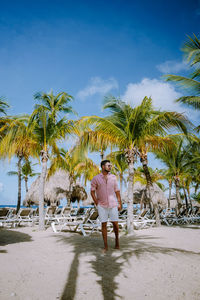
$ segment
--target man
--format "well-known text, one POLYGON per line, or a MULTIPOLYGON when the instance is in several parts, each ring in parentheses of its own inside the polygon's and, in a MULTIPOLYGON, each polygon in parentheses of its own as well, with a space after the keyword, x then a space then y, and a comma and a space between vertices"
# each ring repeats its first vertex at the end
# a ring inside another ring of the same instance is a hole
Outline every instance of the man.
POLYGON ((101 163, 102 172, 94 177, 91 182, 91 195, 96 206, 97 206, 99 217, 102 227, 102 233, 104 244, 104 252, 108 251, 107 236, 107 222, 109 218, 113 225, 115 236, 115 249, 119 249, 119 237, 118 214, 118 210, 121 210, 122 206, 121 202, 120 191, 118 187, 116 176, 110 173, 112 165, 109 160, 103 160, 101 163))

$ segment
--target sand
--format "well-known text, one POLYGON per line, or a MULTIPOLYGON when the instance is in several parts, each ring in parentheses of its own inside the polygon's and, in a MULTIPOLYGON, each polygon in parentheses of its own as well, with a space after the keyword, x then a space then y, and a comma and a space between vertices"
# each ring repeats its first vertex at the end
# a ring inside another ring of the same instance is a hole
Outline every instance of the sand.
POLYGON ((105 256, 101 254, 102 242, 101 235, 97 233, 89 237, 84 237, 79 234, 66 232, 56 234, 49 228, 43 233, 31 227, 25 227, 13 229, 0 229, 0 264, 1 268, 0 283, 0 299, 41 300, 69 299, 82 300, 99 300, 103 299, 108 300, 120 299, 131 300, 160 300, 164 299, 177 300, 200 300, 200 226, 189 226, 189 228, 173 227, 163 227, 135 231, 135 236, 129 238, 122 233, 120 237, 121 250, 114 250, 114 234, 109 234, 109 250, 105 256))

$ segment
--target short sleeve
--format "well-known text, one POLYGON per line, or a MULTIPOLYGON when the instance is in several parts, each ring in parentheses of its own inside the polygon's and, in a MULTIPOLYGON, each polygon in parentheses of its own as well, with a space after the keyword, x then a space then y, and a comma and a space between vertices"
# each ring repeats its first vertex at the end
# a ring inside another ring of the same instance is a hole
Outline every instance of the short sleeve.
POLYGON ((115 177, 114 190, 115 192, 120 191, 119 186, 118 188, 118 183, 116 177, 115 177))
POLYGON ((91 182, 91 191, 96 191, 97 189, 97 182, 95 177, 94 177, 91 182))

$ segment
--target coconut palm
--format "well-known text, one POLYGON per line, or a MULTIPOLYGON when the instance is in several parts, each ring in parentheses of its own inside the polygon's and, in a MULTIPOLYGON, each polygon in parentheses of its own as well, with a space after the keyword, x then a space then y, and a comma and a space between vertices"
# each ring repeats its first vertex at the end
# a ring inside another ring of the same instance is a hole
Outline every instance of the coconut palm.
MULTIPOLYGON (((186 142, 183 137, 179 136, 175 136, 173 137, 172 137, 174 144, 169 147, 168 145, 165 146, 162 151, 156 151, 155 153, 157 158, 161 159, 168 168, 168 173, 169 175, 174 177, 173 178, 175 184, 176 192, 176 198, 178 207, 178 211, 181 208, 182 204, 180 192, 180 189, 187 177, 189 177, 190 168, 193 164, 197 162, 197 158, 192 158, 188 159, 189 146, 186 145, 187 140, 186 142)), ((185 182, 184 185, 185 187, 185 182)))
MULTIPOLYGON (((160 182, 160 180, 164 180, 165 178, 163 174, 163 168, 162 170, 155 168, 157 169, 153 169, 150 167, 148 167, 150 174, 152 183, 153 183, 157 184, 160 189, 165 190, 165 186, 160 182)), ((141 167, 138 167, 135 171, 134 182, 135 182, 139 181, 141 184, 146 185, 147 183, 146 177, 144 171, 145 170, 141 167)))
MULTIPOLYGON (((186 104, 196 109, 200 109, 200 80, 199 82, 200 76, 200 40, 196 37, 198 36, 193 35, 193 37, 188 36, 188 39, 184 45, 182 49, 184 53, 184 55, 187 61, 194 70, 189 77, 180 76, 176 75, 165 75, 166 80, 174 82, 183 88, 187 90, 189 94, 186 96, 181 97, 175 101, 185 104, 186 104)), ((198 131, 200 129, 199 125, 198 127, 198 131)))
MULTIPOLYGON (((127 230, 129 234, 133 233, 133 188, 134 168, 134 164, 137 158, 140 154, 139 150, 143 150, 147 151, 151 147, 153 148, 160 145, 160 143, 158 143, 159 135, 164 135, 167 130, 175 126, 185 131, 186 131, 186 127, 184 123, 186 119, 183 115, 173 112, 163 112, 155 111, 152 106, 152 99, 145 97, 140 105, 134 108, 122 101, 111 97, 112 98, 105 98, 104 109, 108 108, 111 112, 110 116, 102 118, 96 116, 86 117, 82 118, 81 123, 85 123, 89 125, 94 126, 94 130, 112 145, 118 147, 120 152, 124 153, 127 160, 128 166, 128 204, 127 208, 128 212, 127 223, 127 230)), ((158 220, 158 214, 156 214, 158 220)))
POLYGON ((53 90, 49 93, 39 92, 34 95, 34 99, 40 103, 35 105, 35 113, 39 110, 41 110, 46 111, 49 117, 50 117, 55 123, 61 112, 67 114, 71 113, 76 114, 76 113, 73 109, 69 104, 73 99, 73 97, 67 93, 65 92, 61 92, 56 95, 53 94, 53 90))
MULTIPOLYGON (((25 189, 27 193, 28 191, 28 179, 31 177, 33 177, 37 175, 40 175, 40 173, 34 173, 32 168, 30 160, 25 160, 25 161, 22 166, 21 170, 21 174, 22 178, 25 182, 25 189)), ((7 174, 7 175, 12 176, 18 176, 18 172, 16 171, 9 171, 7 174)))
POLYGON ((27 115, 23 116, 13 117, 6 120, 0 130, 1 131, 6 132, 0 143, 0 156, 3 160, 7 158, 10 160, 12 156, 16 156, 18 161, 18 191, 17 212, 20 208, 21 202, 21 186, 22 158, 27 160, 30 156, 34 157, 38 157, 38 147, 37 143, 34 139, 33 134, 33 127, 29 125, 30 117, 27 115))
POLYGON ((50 167, 48 171, 48 177, 52 176, 56 171, 56 170, 60 169, 64 170, 68 172, 69 176, 70 185, 69 186, 68 205, 70 205, 70 193, 71 193, 73 189, 73 185, 75 185, 78 178, 83 178, 85 187, 87 182, 87 181, 91 181, 93 177, 97 175, 99 173, 99 169, 97 165, 90 159, 88 158, 84 152, 78 157, 77 158, 76 147, 69 151, 64 150, 66 149, 61 148, 57 154, 51 161, 51 163, 50 167))
POLYGON ((93 161, 93 160, 87 157, 85 157, 83 161, 79 162, 75 168, 75 170, 77 173, 77 178, 83 178, 84 182, 85 187, 87 183, 87 182, 92 180, 94 176, 96 176, 100 172, 99 168, 93 161))
POLYGON ((37 142, 40 148, 40 152, 42 164, 42 170, 40 178, 40 186, 39 213, 39 226, 40 230, 44 230, 44 186, 47 173, 47 164, 50 154, 54 155, 59 153, 59 150, 57 146, 57 142, 65 138, 65 135, 74 133, 74 122, 66 119, 66 117, 59 119, 59 113, 63 112, 66 113, 74 112, 69 104, 73 97, 63 92, 53 96, 53 92, 52 92, 48 94, 44 93, 38 93, 33 97, 40 102, 36 104, 33 112, 31 117, 32 117, 31 123, 34 124, 34 135, 37 142))
POLYGON ((57 142, 65 138, 66 134, 72 133, 73 129, 73 121, 67 121, 65 117, 58 121, 53 120, 48 114, 45 110, 40 109, 40 111, 37 111, 37 114, 33 113, 31 123, 34 124, 34 131, 33 129, 34 138, 38 145, 40 149, 40 153, 42 165, 42 169, 40 177, 39 210, 39 226, 40 230, 44 230, 44 186, 47 173, 47 163, 49 159, 49 155, 55 155, 59 150, 57 146, 57 142))

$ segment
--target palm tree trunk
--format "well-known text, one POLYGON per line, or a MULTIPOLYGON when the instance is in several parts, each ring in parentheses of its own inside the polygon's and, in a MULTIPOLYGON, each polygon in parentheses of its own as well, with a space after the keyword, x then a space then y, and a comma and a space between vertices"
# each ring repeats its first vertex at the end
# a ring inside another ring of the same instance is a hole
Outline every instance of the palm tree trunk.
POLYGON ((143 166, 144 173, 146 178, 147 185, 146 186, 148 193, 149 198, 151 203, 152 203, 154 212, 155 213, 156 221, 156 226, 160 226, 161 225, 159 212, 158 205, 153 199, 152 194, 153 186, 151 176, 148 167, 147 155, 145 154, 140 156, 140 160, 143 166))
POLYGON ((102 161, 104 158, 104 150, 102 149, 100 151, 100 155, 102 161))
POLYGON ((44 230, 45 228, 44 208, 44 190, 46 175, 47 171, 47 167, 48 155, 46 151, 41 151, 42 159, 42 171, 40 177, 39 194, 39 230, 44 230))
POLYGON ((21 167, 22 155, 19 155, 18 158, 18 195, 17 208, 17 212, 19 211, 21 204, 21 167))
POLYGON ((127 212, 127 234, 133 234, 133 189, 134 171, 134 163, 129 163, 128 166, 128 170, 129 174, 128 179, 128 195, 127 212))
POLYGON ((69 196, 67 198, 67 206, 70 207, 71 203, 72 188, 73 184, 73 178, 70 174, 69 176, 69 196))
POLYGON ((177 214, 178 213, 179 215, 179 211, 182 206, 182 203, 180 195, 180 180, 178 176, 176 176, 178 175, 174 176, 175 183, 176 193, 176 197, 178 208, 177 214))
POLYGON ((136 151, 136 149, 132 148, 134 149, 126 149, 125 152, 125 156, 127 160, 128 164, 128 193, 127 212, 127 234, 131 235, 134 233, 133 226, 133 206, 134 200, 133 189, 134 171, 134 166, 136 151))
POLYGON ((188 192, 188 198, 191 206, 192 208, 192 202, 190 194, 190 187, 188 186, 186 186, 187 194, 188 192))
POLYGON ((183 186, 184 196, 187 209, 188 207, 188 201, 186 191, 185 186, 183 186))
POLYGON ((169 193, 168 204, 168 208, 170 208, 171 192, 172 190, 172 181, 170 178, 168 182, 169 182, 169 193))
POLYGON ((26 194, 28 191, 28 177, 25 177, 25 184, 26 194))

